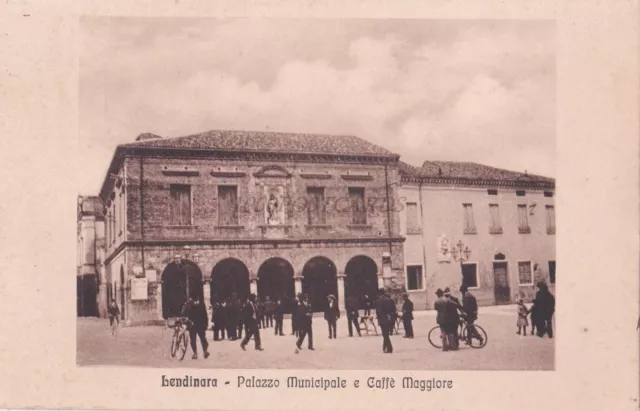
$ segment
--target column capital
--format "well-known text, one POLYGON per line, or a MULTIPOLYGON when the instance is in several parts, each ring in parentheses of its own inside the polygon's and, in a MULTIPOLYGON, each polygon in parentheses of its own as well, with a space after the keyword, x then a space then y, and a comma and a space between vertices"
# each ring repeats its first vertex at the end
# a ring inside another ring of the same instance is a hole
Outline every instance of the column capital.
POLYGON ((344 279, 346 276, 346 274, 344 273, 339 273, 338 272, 337 277, 339 280, 344 280, 344 279))

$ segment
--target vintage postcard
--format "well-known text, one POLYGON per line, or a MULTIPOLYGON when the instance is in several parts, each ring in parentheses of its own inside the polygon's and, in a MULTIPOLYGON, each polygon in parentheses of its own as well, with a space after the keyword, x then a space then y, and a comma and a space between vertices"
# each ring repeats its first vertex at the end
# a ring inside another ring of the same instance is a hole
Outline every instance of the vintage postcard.
MULTIPOLYGON (((63 77, 50 78, 61 97, 51 100, 75 137, 48 137, 71 148, 59 167, 65 199, 48 198, 65 206, 65 240, 48 230, 44 241, 68 262, 62 276, 42 278, 34 291, 40 300, 35 328, 53 338, 40 363, 27 355, 24 370, 14 361, 8 364, 3 406, 98 409, 435 409, 632 409, 638 407, 638 236, 638 33, 628 13, 638 13, 636 3, 577 4, 484 2, 484 7, 444 4, 431 9, 425 5, 361 2, 362 11, 309 3, 307 11, 286 3, 206 10, 175 1, 143 9, 122 3, 111 9, 86 4, 66 14, 51 10, 39 15, 34 5, 7 4, 13 32, 37 31, 37 21, 54 30, 63 77), (37 380, 37 394, 29 396, 24 389, 37 380)), ((56 60, 56 52, 41 46, 37 50, 56 60)), ((24 278, 15 280, 23 288, 33 288, 24 278)), ((27 149, 38 159, 51 154, 27 149)), ((20 98, 8 88, 8 103, 20 98)), ((21 349, 40 350, 33 341, 21 349)))

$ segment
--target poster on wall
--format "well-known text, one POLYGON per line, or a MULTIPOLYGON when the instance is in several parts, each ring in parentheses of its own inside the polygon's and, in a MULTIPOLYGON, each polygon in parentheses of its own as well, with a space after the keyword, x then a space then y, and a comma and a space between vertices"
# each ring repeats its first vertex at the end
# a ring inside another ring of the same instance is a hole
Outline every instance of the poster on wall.
POLYGON ((148 282, 146 276, 141 278, 131 278, 131 300, 148 300, 148 282))
POLYGON ((438 262, 451 262, 451 254, 450 241, 447 236, 443 234, 436 239, 437 245, 436 243, 437 248, 436 253, 438 262))

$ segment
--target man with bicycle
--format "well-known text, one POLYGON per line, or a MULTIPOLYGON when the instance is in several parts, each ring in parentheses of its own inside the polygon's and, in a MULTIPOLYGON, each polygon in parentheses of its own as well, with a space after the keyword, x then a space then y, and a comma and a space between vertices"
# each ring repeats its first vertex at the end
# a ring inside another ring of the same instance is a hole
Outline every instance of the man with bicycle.
POLYGON ((209 357, 208 347, 208 343, 206 339, 206 331, 208 327, 208 316, 205 306, 199 298, 195 296, 195 298, 187 300, 182 311, 182 315, 187 318, 190 322, 188 326, 191 346, 193 353, 192 359, 197 359, 197 337, 201 338, 200 339, 205 359, 209 357))
POLYGON ((476 298, 472 294, 468 292, 468 287, 464 284, 462 284, 459 290, 462 295, 462 318, 467 324, 467 344, 471 345, 471 341, 473 337, 478 338, 481 344, 483 343, 483 339, 477 331, 474 324, 478 317, 478 307, 476 298))

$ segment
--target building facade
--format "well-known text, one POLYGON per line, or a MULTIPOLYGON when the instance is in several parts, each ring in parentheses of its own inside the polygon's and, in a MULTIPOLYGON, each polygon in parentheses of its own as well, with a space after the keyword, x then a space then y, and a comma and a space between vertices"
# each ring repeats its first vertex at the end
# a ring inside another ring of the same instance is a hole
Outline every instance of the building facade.
POLYGON ((425 162, 422 167, 414 167, 403 163, 399 166, 401 178, 400 196, 406 201, 404 211, 400 213, 401 227, 400 234, 407 239, 404 244, 405 284, 417 308, 432 308, 435 289, 449 287, 456 291, 464 281, 481 305, 515 303, 519 295, 530 301, 535 292, 535 283, 545 281, 553 291, 555 284, 555 181, 549 178, 499 169, 473 163, 437 162, 425 162))
POLYGON ((281 298, 287 306, 297 292, 309 293, 315 311, 322 310, 329 294, 335 294, 342 308, 346 297, 375 293, 377 287, 404 284, 403 238, 400 234, 400 215, 391 203, 398 198, 400 175, 398 170, 399 156, 357 137, 258 132, 213 131, 186 137, 164 138, 143 133, 132 143, 118 146, 100 192, 106 215, 105 246, 105 299, 118 299, 125 324, 152 322, 177 315, 187 296, 199 296, 207 303, 228 298, 233 292, 240 298, 253 291, 261 298, 281 298))
POLYGON ((101 274, 103 267, 101 259, 101 251, 104 246, 104 233, 105 227, 104 208, 97 196, 78 196, 77 209, 77 316, 98 316, 105 311, 106 300, 98 298, 98 291, 101 284, 101 274))

